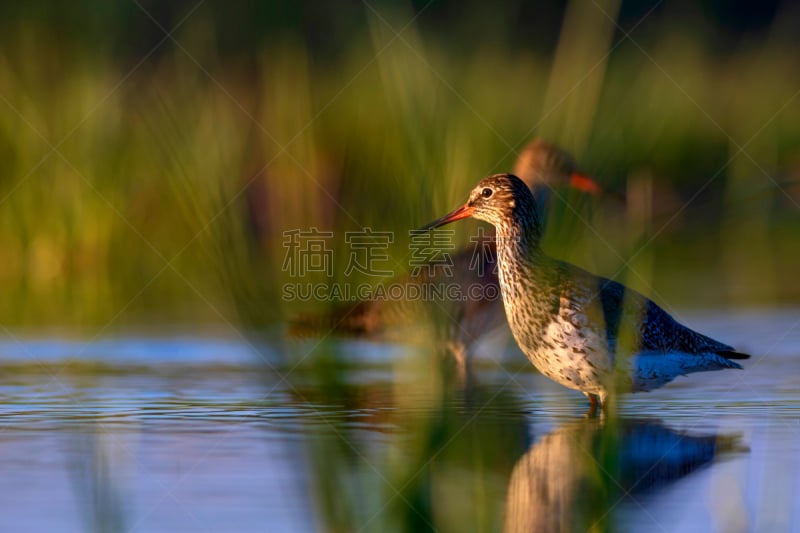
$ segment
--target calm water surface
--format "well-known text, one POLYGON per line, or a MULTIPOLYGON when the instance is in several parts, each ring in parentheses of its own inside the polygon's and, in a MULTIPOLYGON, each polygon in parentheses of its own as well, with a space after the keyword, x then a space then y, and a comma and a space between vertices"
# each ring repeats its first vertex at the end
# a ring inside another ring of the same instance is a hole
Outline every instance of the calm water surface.
POLYGON ((129 336, 90 342, 24 335, 2 339, 0 442, 0 531, 398 531, 409 530, 476 531, 614 530, 695 531, 800 530, 800 310, 733 314, 687 313, 680 318, 753 354, 744 371, 716 372, 683 378, 660 391, 625 397, 615 418, 586 419, 583 398, 538 376, 515 349, 482 358, 468 387, 461 386, 435 354, 395 346, 353 342, 322 343, 207 336, 201 331, 160 338, 129 336))

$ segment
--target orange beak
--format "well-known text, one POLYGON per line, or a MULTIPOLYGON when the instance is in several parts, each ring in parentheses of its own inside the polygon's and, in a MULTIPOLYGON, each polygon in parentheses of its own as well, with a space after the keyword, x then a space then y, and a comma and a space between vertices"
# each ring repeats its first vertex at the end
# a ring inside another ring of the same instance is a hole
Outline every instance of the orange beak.
POLYGON ((626 199, 624 194, 616 191, 608 191, 588 176, 579 172, 575 172, 570 177, 570 186, 583 192, 597 196, 601 196, 612 199, 623 205, 626 205, 626 199))
POLYGON ((444 216, 426 225, 419 230, 422 231, 427 231, 450 223, 461 219, 471 217, 473 213, 473 208, 468 205, 461 206, 463 207, 458 208, 444 216))
POLYGON ((575 171, 570 177, 570 186, 580 191, 594 195, 601 195, 604 193, 604 189, 596 182, 591 178, 584 174, 575 171))

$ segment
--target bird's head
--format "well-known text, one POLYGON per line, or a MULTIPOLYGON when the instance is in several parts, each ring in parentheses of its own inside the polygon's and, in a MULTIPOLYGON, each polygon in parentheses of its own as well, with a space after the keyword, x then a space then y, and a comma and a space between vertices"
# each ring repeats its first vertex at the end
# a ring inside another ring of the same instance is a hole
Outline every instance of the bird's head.
POLYGON ((534 191, 541 186, 572 188, 591 195, 603 196, 609 193, 591 177, 581 171, 572 156, 554 144, 540 138, 535 138, 525 146, 519 155, 512 172, 519 177, 534 191))
POLYGON ((482 179, 471 192, 466 203, 462 206, 422 228, 428 230, 445 225, 464 218, 471 217, 491 223, 499 230, 516 223, 527 223, 532 224, 538 228, 538 217, 533 196, 526 184, 519 178, 511 174, 497 174, 482 179))

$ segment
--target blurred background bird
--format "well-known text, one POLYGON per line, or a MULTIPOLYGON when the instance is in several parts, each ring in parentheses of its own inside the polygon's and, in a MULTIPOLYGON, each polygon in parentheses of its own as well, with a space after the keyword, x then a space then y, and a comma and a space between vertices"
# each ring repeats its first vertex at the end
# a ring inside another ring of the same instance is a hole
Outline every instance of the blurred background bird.
MULTIPOLYGON (((449 259, 418 268, 414 273, 393 280, 406 288, 405 294, 422 294, 425 301, 412 301, 408 299, 365 299, 352 304, 343 304, 328 312, 300 315, 290 322, 289 333, 294 336, 335 334, 375 339, 407 339, 408 328, 422 323, 433 324, 436 337, 455 359, 460 374, 464 374, 477 343, 506 324, 498 283, 494 230, 490 229, 471 239, 472 244, 449 255, 449 259)), ((517 158, 513 170, 532 191, 540 212, 546 213, 555 199, 563 200, 563 194, 569 189, 619 202, 622 195, 608 191, 582 171, 571 155, 547 140, 536 138, 527 144, 517 158)), ((501 338, 508 339, 507 331, 501 338)))

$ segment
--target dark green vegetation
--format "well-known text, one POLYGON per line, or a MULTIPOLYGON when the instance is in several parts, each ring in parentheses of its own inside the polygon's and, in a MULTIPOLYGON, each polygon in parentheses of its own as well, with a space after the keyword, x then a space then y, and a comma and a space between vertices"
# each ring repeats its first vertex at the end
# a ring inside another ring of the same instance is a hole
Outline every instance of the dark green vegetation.
MULTIPOLYGON (((599 181, 634 194, 624 216, 570 195, 574 210, 556 201, 550 249, 597 272, 621 278, 668 306, 771 305, 797 301, 800 291, 796 268, 800 262, 797 170, 800 159, 800 73, 789 11, 780 11, 752 31, 730 36, 702 16, 662 6, 640 12, 608 2, 578 9, 570 4, 561 23, 556 7, 537 14, 512 5, 504 15, 462 14, 447 4, 399 7, 356 3, 338 13, 307 7, 238 8, 229 13, 214 3, 150 4, 91 2, 4 8, 0 77, 0 280, 5 292, 0 304, 0 322, 9 327, 70 326, 96 332, 98 327, 191 322, 238 323, 261 327, 314 304, 279 305, 285 230, 314 227, 338 232, 368 227, 399 232, 388 252, 404 271, 409 229, 457 202, 477 177, 510 168, 521 145, 535 134, 545 136, 569 149, 599 181), (514 20, 519 15, 536 30, 529 38, 514 20), (639 199, 654 190, 653 205, 639 199)), ((335 255, 334 276, 346 281, 342 273, 347 256, 335 255)))

